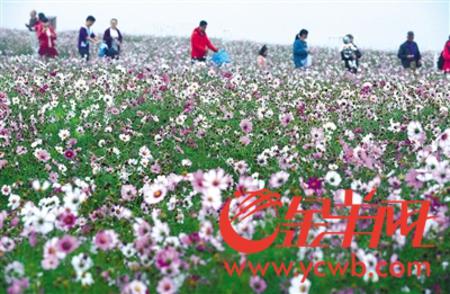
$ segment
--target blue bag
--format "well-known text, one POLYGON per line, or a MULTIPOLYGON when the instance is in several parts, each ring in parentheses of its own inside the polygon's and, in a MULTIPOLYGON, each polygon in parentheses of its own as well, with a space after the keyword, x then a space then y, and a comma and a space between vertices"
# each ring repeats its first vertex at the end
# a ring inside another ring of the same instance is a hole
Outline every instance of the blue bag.
POLYGON ((215 65, 220 66, 226 63, 230 63, 231 62, 230 58, 228 54, 225 50, 222 49, 212 55, 211 60, 215 65))
POLYGON ((98 52, 98 56, 100 57, 104 57, 108 51, 108 47, 106 43, 102 43, 99 47, 98 52))

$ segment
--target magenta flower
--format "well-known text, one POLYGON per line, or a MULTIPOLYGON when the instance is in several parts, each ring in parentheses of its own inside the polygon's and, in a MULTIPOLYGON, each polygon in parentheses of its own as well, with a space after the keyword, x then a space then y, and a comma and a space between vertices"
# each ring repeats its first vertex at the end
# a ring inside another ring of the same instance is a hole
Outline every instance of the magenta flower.
POLYGON ((64 151, 64 157, 69 160, 73 160, 75 158, 76 154, 76 152, 75 151, 71 149, 66 149, 68 150, 64 151))
POLYGON ((322 182, 319 178, 315 177, 311 177, 307 180, 307 184, 306 182, 308 188, 314 190, 315 192, 320 190, 322 187, 322 182))
POLYGON ((74 227, 76 223, 77 217, 69 210, 64 210, 57 218, 57 226, 63 230, 68 230, 74 227))

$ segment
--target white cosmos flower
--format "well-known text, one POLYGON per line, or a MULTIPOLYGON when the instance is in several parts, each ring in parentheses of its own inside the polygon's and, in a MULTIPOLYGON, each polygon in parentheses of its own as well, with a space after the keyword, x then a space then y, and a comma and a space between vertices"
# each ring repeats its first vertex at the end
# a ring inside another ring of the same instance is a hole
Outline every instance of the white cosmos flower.
POLYGON ((307 294, 309 291, 311 284, 311 282, 307 279, 305 279, 302 283, 303 275, 301 274, 291 279, 291 283, 289 289, 288 288, 289 294, 307 294))
POLYGON ((87 272, 85 272, 78 275, 77 273, 77 280, 81 281, 81 284, 84 286, 89 286, 93 284, 94 282, 93 278, 91 273, 87 272))
POLYGON ((158 203, 163 200, 167 193, 167 190, 165 186, 161 184, 157 183, 150 185, 149 184, 145 184, 142 190, 145 203, 150 204, 154 204, 158 203))
POLYGON ((59 138, 63 141, 69 138, 70 137, 70 133, 69 130, 65 129, 61 129, 63 130, 60 130, 58 134, 59 138))
POLYGON ((210 208, 217 210, 221 207, 222 203, 221 194, 220 190, 216 189, 213 189, 209 188, 204 191, 202 197, 202 203, 203 207, 210 208))
POLYGON ((65 190, 65 195, 63 199, 65 208, 68 208, 73 211, 77 211, 80 205, 87 199, 87 195, 78 188, 73 189, 71 185, 66 185, 62 188, 64 192, 65 190))
POLYGON ((335 171, 328 171, 325 177, 325 181, 329 184, 336 187, 341 183, 342 179, 340 175, 335 171))
POLYGON ((35 231, 45 235, 46 234, 50 232, 54 229, 54 223, 56 219, 56 216, 51 212, 46 209, 38 209, 34 211, 34 215, 30 217, 30 222, 35 231))
POLYGON ((81 273, 85 272, 93 266, 93 263, 91 258, 85 253, 81 253, 73 257, 72 258, 71 263, 76 273, 81 273))
POLYGON ((21 200, 20 196, 19 196, 15 194, 11 194, 8 199, 8 207, 12 210, 13 210, 17 209, 20 205, 20 200, 21 200))
POLYGON ((417 141, 421 139, 423 136, 423 129, 421 123, 416 121, 413 121, 408 124, 407 129, 408 138, 413 141, 417 141))
POLYGON ((128 284, 125 289, 126 289, 125 292, 127 294, 145 294, 147 290, 147 289, 146 285, 142 282, 137 280, 134 280, 128 284))
POLYGON ((217 169, 209 170, 208 172, 204 174, 204 186, 207 188, 217 189, 221 190, 225 190, 228 186, 228 182, 227 177, 223 169, 219 168, 217 169))
POLYGON ((35 191, 42 192, 46 190, 50 187, 50 182, 48 181, 43 181, 41 184, 39 180, 35 180, 32 182, 32 186, 35 191))

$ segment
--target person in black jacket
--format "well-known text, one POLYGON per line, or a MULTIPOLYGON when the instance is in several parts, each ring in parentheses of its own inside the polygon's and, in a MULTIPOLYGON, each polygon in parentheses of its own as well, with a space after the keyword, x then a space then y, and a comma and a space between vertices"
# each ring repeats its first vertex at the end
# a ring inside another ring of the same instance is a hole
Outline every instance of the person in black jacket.
POLYGON ((407 35, 407 41, 402 44, 399 49, 398 53, 398 57, 401 61, 402 64, 404 68, 409 68, 413 69, 417 68, 421 66, 421 55, 418 46, 416 42, 414 42, 414 34, 411 30, 407 35))
POLYGON ((117 27, 118 21, 117 19, 113 18, 110 22, 110 28, 106 29, 103 36, 103 40, 106 44, 108 46, 108 50, 106 55, 112 58, 117 58, 120 52, 120 47, 122 43, 122 35, 120 31, 117 27))

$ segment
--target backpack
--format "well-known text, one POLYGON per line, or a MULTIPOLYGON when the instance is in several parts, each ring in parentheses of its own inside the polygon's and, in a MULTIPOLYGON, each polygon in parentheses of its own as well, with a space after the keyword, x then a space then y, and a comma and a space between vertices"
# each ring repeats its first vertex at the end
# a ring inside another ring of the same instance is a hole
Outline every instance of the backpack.
POLYGON ((443 68, 444 62, 443 53, 442 51, 437 62, 437 68, 440 70, 444 69, 443 68))

